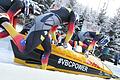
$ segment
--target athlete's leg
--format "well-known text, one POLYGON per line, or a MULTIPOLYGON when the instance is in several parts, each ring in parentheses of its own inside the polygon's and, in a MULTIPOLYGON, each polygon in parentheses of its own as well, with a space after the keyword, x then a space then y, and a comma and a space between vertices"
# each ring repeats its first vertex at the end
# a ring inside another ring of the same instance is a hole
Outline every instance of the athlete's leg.
POLYGON ((89 32, 90 37, 94 38, 93 39, 88 48, 88 51, 92 50, 96 43, 99 39, 98 33, 97 35, 96 32, 89 32))
POLYGON ((33 51, 39 44, 41 44, 44 50, 44 52, 41 59, 42 67, 42 69, 46 69, 47 67, 49 57, 51 50, 51 41, 49 36, 45 36, 44 31, 33 31, 35 32, 31 32, 28 36, 26 40, 26 49, 25 47, 24 53, 29 53, 33 51))
POLYGON ((42 56, 41 61, 42 65, 42 69, 46 70, 45 69, 47 68, 48 62, 49 57, 51 52, 51 41, 49 36, 46 36, 45 40, 41 43, 43 48, 44 48, 44 54, 42 56))
MULTIPOLYGON (((18 13, 22 12, 21 11, 24 7, 23 2, 19 0, 15 0, 17 1, 14 1, 12 5, 7 12, 8 16, 9 15, 11 23, 14 24, 13 23, 14 15, 15 17, 18 13)), ((14 26, 15 25, 13 25, 13 26, 14 26)))
POLYGON ((45 37, 46 36, 42 36, 44 35, 44 31, 34 31, 30 33, 29 33, 26 39, 26 43, 24 53, 29 53, 33 51, 36 47, 44 41, 45 37))

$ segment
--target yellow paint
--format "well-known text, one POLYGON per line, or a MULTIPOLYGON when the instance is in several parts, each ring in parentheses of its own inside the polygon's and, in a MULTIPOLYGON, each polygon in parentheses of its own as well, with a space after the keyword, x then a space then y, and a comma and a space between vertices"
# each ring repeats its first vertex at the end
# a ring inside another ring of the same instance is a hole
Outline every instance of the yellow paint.
POLYGON ((41 67, 41 69, 46 70, 47 68, 47 64, 42 64, 41 67))
POLYGON ((27 63, 23 60, 16 58, 14 58, 14 62, 17 63, 27 66, 34 68, 41 68, 41 65, 35 64, 31 64, 27 63))
POLYGON ((26 64, 25 61, 17 58, 14 58, 14 61, 15 63, 24 64, 22 65, 26 64))
POLYGON ((12 37, 14 37, 19 34, 13 27, 9 22, 5 22, 1 24, 7 31, 10 35, 12 37))

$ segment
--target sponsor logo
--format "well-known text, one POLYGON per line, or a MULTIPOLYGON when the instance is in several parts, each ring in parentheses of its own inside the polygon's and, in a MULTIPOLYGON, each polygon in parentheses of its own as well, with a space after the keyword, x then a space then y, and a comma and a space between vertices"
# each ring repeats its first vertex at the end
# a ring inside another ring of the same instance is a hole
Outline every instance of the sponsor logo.
POLYGON ((80 70, 86 72, 88 72, 88 67, 83 65, 81 65, 72 61, 66 59, 60 58, 59 57, 58 64, 60 64, 67 67, 75 68, 76 70, 80 70))

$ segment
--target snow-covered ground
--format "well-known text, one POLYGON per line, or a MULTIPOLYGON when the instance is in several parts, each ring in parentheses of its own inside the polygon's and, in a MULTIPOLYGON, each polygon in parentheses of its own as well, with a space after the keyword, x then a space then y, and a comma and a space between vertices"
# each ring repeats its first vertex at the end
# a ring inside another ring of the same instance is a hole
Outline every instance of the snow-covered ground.
MULTIPOLYGON (((105 79, 95 77, 91 77, 82 75, 77 75, 71 74, 60 72, 54 71, 42 70, 28 67, 20 65, 14 64, 13 65, 13 60, 14 56, 11 48, 10 41, 10 37, 4 39, 0 39, 0 80, 103 80, 105 79)), ((104 62, 113 72, 115 74, 119 76, 120 76, 120 66, 118 65, 119 66, 114 66, 113 64, 108 62, 104 62)), ((111 80, 113 80, 112 78, 111 80)))
POLYGON ((108 68, 110 68, 114 74, 120 77, 120 65, 115 66, 113 63, 105 61, 104 64, 106 64, 108 68))

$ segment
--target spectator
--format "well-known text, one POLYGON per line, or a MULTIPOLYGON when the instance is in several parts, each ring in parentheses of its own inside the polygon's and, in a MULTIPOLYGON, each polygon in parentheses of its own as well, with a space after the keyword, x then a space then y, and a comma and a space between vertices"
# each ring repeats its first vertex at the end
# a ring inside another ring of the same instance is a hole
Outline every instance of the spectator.
POLYGON ((117 52, 114 57, 115 62, 114 60, 114 65, 116 65, 116 67, 119 61, 119 54, 117 52))

